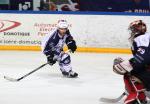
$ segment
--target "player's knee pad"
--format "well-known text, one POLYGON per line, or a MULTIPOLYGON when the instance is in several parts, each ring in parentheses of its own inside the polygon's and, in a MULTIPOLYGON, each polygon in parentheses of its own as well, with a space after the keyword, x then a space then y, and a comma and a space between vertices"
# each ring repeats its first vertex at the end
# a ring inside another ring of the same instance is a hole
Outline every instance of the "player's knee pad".
POLYGON ((66 64, 64 65, 69 64, 71 63, 71 59, 69 54, 66 53, 61 56, 60 64, 66 64))

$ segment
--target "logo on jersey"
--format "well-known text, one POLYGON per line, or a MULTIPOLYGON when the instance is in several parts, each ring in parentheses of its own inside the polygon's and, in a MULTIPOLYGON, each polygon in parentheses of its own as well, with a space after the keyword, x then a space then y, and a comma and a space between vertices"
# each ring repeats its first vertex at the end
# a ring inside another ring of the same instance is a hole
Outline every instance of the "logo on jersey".
POLYGON ((0 32, 4 32, 5 31, 10 30, 17 27, 21 25, 21 23, 15 21, 5 20, 0 20, 0 32))
POLYGON ((146 53, 145 52, 145 49, 139 48, 137 51, 142 54, 146 53))

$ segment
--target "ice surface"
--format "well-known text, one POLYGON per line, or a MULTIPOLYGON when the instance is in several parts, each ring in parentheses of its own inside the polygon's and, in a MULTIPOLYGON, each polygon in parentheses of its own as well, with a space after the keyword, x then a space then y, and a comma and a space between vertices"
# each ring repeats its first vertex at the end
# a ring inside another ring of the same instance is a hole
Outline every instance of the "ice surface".
POLYGON ((130 58, 132 56, 129 54, 112 54, 104 53, 106 54, 84 53, 80 53, 70 54, 72 59, 72 66, 74 71, 78 72, 79 77, 74 79, 68 78, 63 77, 60 72, 58 65, 50 66, 48 65, 44 67, 36 72, 18 82, 12 82, 8 81, 3 78, 4 75, 15 78, 18 78, 40 66, 47 61, 45 57, 41 52, 34 52, 14 51, 0 51, 0 104, 108 104, 106 103, 99 102, 99 98, 103 97, 107 97, 114 98, 119 96, 124 91, 124 87, 123 83, 122 76, 116 74, 112 71, 112 67, 113 59, 118 56, 123 57, 126 59, 130 58))

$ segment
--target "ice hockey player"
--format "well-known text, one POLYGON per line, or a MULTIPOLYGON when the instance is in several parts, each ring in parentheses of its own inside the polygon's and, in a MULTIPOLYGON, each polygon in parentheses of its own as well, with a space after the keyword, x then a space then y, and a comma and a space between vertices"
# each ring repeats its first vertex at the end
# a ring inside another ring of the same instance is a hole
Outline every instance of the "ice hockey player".
POLYGON ((78 76, 78 74, 72 70, 71 64, 71 60, 70 55, 64 52, 63 50, 63 46, 66 44, 68 48, 69 49, 70 49, 73 54, 75 52, 77 48, 76 43, 72 36, 71 35, 69 30, 68 27, 69 26, 66 20, 59 20, 57 26, 58 27, 47 36, 45 38, 43 42, 42 43, 42 49, 44 54, 46 55, 48 63, 51 65, 55 64, 57 62, 59 63, 60 69, 62 73, 65 77, 72 78, 74 78, 78 76))
POLYGON ((114 72, 115 72, 124 76, 124 80, 125 86, 127 93, 127 97, 124 102, 124 104, 148 104, 147 101, 144 91, 145 90, 149 91, 150 89, 150 34, 148 33, 147 32, 147 27, 145 23, 141 20, 137 20, 133 22, 129 25, 130 34, 131 36, 129 39, 132 44, 131 50, 132 49, 133 58, 132 58, 128 60, 123 60, 122 58, 118 58, 114 59, 114 63, 113 68, 114 72))

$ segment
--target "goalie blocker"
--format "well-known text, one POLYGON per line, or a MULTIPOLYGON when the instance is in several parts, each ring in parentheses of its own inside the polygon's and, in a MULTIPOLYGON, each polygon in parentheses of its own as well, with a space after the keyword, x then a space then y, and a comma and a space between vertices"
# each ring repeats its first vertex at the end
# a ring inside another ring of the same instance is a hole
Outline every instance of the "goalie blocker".
POLYGON ((128 60, 126 60, 126 61, 119 57, 115 59, 114 60, 113 71, 118 74, 123 75, 131 71, 133 68, 128 60))

